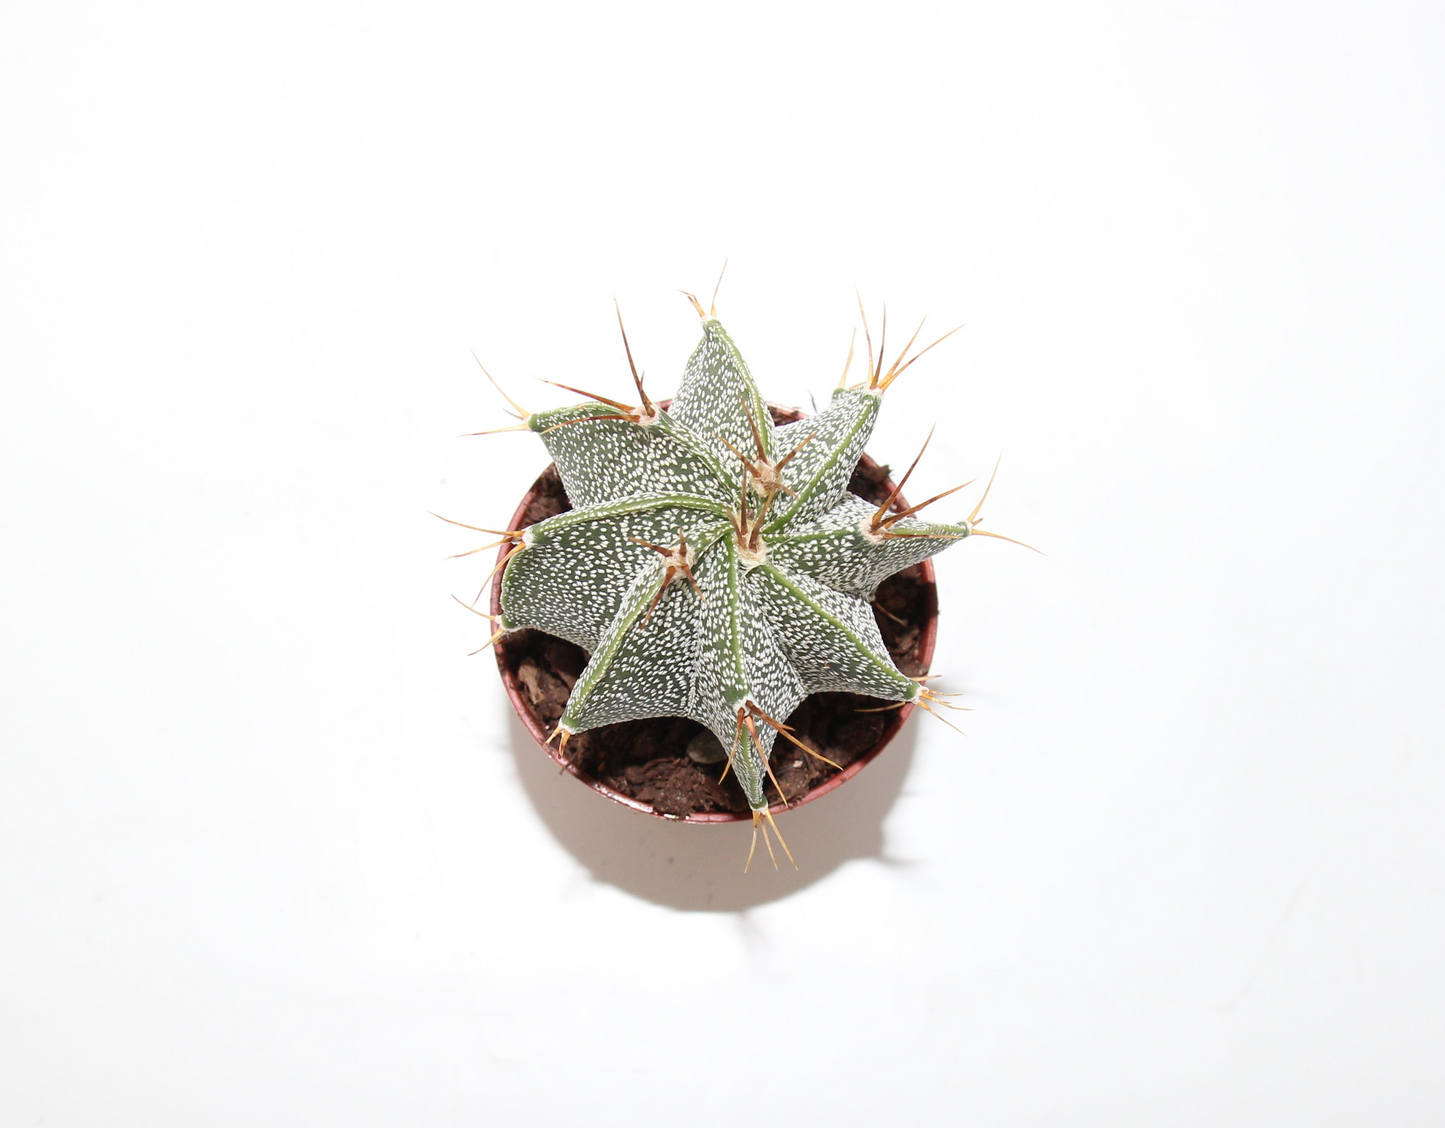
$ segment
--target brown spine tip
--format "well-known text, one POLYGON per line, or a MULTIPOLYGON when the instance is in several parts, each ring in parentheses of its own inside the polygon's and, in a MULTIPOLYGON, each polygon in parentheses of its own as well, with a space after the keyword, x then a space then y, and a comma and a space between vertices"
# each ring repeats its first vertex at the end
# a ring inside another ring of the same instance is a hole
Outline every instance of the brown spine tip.
POLYGON ((728 260, 726 257, 724 263, 720 271, 710 304, 710 317, 716 317, 716 299, 728 264, 728 260))
POLYGON ((644 414, 649 417, 656 416, 656 409, 644 390, 642 378, 638 371, 633 358, 620 311, 620 305, 614 300, 618 322, 632 376, 641 401, 641 407, 644 414))

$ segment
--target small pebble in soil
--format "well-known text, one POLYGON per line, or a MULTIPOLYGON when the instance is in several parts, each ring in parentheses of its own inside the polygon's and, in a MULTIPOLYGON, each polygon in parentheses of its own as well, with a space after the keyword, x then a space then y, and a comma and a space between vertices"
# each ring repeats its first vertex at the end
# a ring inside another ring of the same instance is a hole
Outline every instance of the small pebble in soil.
POLYGON ((727 756, 726 750, 714 734, 708 730, 703 730, 692 737, 686 748, 686 754, 694 762, 700 764, 714 764, 723 762, 727 756))

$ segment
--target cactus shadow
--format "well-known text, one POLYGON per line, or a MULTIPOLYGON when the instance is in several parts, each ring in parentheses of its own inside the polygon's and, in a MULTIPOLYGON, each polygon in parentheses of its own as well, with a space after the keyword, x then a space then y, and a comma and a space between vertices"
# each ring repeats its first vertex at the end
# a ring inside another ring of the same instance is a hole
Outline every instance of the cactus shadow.
POLYGON ((750 872, 743 873, 752 831, 749 823, 687 824, 644 815, 611 802, 568 774, 562 774, 515 715, 509 727, 510 746, 519 780, 547 829, 586 869, 594 881, 606 883, 647 901, 690 912, 739 912, 782 899, 823 879, 850 861, 869 859, 887 864, 905 864, 886 856, 883 823, 902 791, 915 751, 917 717, 913 718, 875 760, 846 784, 806 805, 776 817, 799 868, 795 872, 779 850, 779 869, 775 872, 760 839, 750 872))

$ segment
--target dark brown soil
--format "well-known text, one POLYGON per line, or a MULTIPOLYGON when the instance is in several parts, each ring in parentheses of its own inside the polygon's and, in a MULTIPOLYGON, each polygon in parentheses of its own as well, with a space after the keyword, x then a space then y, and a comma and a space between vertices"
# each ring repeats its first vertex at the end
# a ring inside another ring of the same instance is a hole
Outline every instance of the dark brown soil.
MULTIPOLYGON (((580 773, 652 807, 659 814, 681 817, 702 812, 746 812, 749 805, 732 774, 719 785, 720 768, 695 764, 684 752, 688 743, 704 726, 683 718, 660 718, 619 723, 575 734, 568 743, 565 756, 580 773)), ((498 646, 498 660, 515 674, 524 699, 549 733, 562 714, 573 685, 588 661, 587 653, 572 643, 529 629, 508 635, 498 646)), ((893 714, 860 711, 893 704, 853 694, 822 693, 809 696, 787 720, 801 740, 844 769, 877 745, 893 714)), ((926 625, 936 609, 936 590, 918 565, 889 578, 880 587, 874 603, 875 617, 892 658, 904 673, 918 677, 928 671, 919 659, 926 625)), ((839 772, 779 737, 772 754, 772 769, 789 798, 795 800, 839 772)), ((536 491, 521 523, 523 527, 570 509, 554 466, 550 466, 536 482, 536 491)), ((852 492, 881 504, 887 495, 888 469, 863 459, 849 484, 852 492)), ((773 410, 775 419, 785 423, 796 416, 773 410)), ((779 800, 771 781, 766 788, 771 803, 779 800)))

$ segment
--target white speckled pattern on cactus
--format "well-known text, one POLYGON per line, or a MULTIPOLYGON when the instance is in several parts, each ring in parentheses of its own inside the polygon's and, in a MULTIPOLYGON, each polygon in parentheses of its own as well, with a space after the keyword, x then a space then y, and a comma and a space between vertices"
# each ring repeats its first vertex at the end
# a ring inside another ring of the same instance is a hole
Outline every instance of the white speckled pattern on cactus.
POLYGON ((892 700, 914 700, 919 685, 901 673, 891 661, 870 608, 864 601, 835 591, 802 574, 789 574, 777 566, 765 565, 754 571, 754 588, 784 642, 789 662, 811 691, 851 692, 892 700))
POLYGON ((688 361, 681 386, 670 407, 673 418, 708 444, 732 475, 737 472, 738 460, 715 436, 721 434, 739 450, 751 456, 756 452, 756 444, 743 404, 745 400, 762 436, 765 452, 771 456, 775 449, 773 438, 775 428, 765 403, 737 347, 718 321, 713 318, 705 321, 703 338, 688 361))
POLYGON ((772 531, 810 521, 832 509, 842 498, 876 420, 880 399, 879 395, 864 391, 839 389, 823 412, 779 428, 777 442, 779 457, 785 455, 810 434, 815 436, 783 470, 783 481, 798 496, 779 498, 779 509, 768 527, 772 531))
POLYGON ((530 527, 526 546, 508 564, 503 581, 503 628, 533 627, 572 641, 589 651, 595 650, 604 631, 615 619, 626 592, 638 574, 661 559, 656 552, 633 542, 639 540, 661 545, 675 543, 680 528, 696 547, 728 530, 725 512, 699 499, 674 496, 663 498, 644 498, 561 514, 530 527))
POLYGON ((681 492, 704 496, 724 503, 736 494, 736 478, 731 479, 711 447, 700 443, 664 413, 650 426, 597 417, 615 412, 605 404, 587 403, 533 414, 527 421, 530 428, 539 433, 557 466, 570 502, 579 510, 641 493, 681 492))
POLYGON ((885 539, 864 536, 863 526, 877 510, 874 505, 848 493, 834 508, 814 521, 789 527, 788 531, 769 537, 769 560, 792 574, 805 574, 836 590, 869 601, 885 578, 938 553, 941 542, 966 537, 969 531, 967 526, 925 522, 912 517, 900 519, 890 529, 901 536, 885 539))

